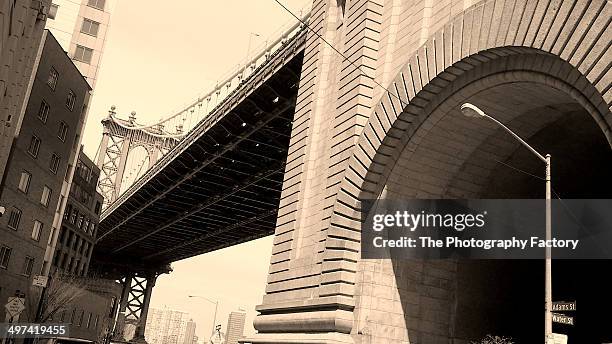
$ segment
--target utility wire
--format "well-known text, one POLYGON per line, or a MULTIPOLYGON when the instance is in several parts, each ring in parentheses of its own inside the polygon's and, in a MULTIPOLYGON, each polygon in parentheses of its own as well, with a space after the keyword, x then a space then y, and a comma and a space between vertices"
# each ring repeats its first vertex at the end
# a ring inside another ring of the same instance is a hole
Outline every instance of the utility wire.
POLYGON ((492 159, 495 161, 503 165, 516 171, 527 175, 540 180, 545 180, 545 178, 536 175, 523 170, 496 159, 492 159))

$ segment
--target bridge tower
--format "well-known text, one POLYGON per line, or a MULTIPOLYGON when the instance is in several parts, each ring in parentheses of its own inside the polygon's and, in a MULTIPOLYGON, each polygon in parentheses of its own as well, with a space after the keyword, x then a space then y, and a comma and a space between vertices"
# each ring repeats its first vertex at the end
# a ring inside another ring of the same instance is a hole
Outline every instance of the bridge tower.
POLYGON ((119 197, 122 192, 142 174, 152 167, 156 162, 176 144, 183 135, 182 125, 177 125, 174 132, 167 132, 163 122, 148 126, 136 124, 136 113, 132 112, 127 120, 116 117, 115 106, 112 106, 107 117, 102 120, 103 130, 103 137, 98 152, 96 162, 101 171, 98 187, 104 198, 103 208, 105 208, 119 197), (130 162, 133 170, 126 176, 126 168, 130 162), (140 156, 135 157, 136 153, 140 156))

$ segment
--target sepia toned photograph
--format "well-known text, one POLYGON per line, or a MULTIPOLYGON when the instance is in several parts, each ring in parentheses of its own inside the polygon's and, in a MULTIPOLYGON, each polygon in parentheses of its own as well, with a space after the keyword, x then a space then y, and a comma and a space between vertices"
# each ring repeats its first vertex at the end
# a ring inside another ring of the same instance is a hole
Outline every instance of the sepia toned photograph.
POLYGON ((605 0, 0 0, 0 305, 0 344, 612 344, 611 286, 612 260, 612 1, 605 0))

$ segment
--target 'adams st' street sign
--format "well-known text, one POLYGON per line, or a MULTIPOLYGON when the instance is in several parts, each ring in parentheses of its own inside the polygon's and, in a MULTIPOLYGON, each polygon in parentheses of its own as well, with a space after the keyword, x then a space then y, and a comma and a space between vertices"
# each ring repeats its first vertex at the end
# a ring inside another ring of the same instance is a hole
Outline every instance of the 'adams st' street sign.
POLYGON ((576 302, 574 301, 568 302, 561 301, 557 302, 553 302, 552 309, 552 311, 576 311, 576 302))

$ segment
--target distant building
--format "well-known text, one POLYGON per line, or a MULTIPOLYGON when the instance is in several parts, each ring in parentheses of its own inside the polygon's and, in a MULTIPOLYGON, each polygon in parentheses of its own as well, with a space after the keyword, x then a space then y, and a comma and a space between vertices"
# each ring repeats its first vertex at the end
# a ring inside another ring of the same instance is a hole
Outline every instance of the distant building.
POLYGON ((37 1, 27 0, 16 0, 14 1, 0 1, 0 8, 0 67, 0 180, 2 180, 5 166, 9 155, 10 150, 20 125, 20 116, 25 105, 26 95, 29 85, 30 77, 34 69, 34 62, 37 55, 45 24, 46 15, 52 0, 37 1))
POLYGON ((145 334, 145 338, 149 344, 184 344, 192 342, 195 331, 195 324, 191 319, 188 313, 166 308, 160 309, 150 308, 148 313, 145 334), (188 323, 192 323, 193 329, 190 336, 188 333, 188 323))
POLYGON ((226 337, 225 344, 238 344, 238 340, 244 339, 244 328, 246 317, 246 313, 243 311, 232 311, 229 315, 226 330, 226 337))
POLYGON ((186 323, 186 329, 184 341, 183 343, 186 344, 194 344, 194 340, 197 344, 197 336, 195 336, 196 327, 196 323, 191 319, 186 323))
POLYGON ((95 190, 100 173, 100 169, 81 151, 77 163, 59 235, 55 248, 55 252, 51 269, 62 271, 80 276, 86 276, 88 269, 92 251, 96 236, 97 226, 99 222, 103 197, 95 190))
POLYGON ((53 32, 64 49, 72 59, 94 89, 107 37, 111 14, 115 4, 115 0, 53 0, 49 12, 46 28, 53 32))
MULTIPOLYGON (((90 87, 77 68, 67 56, 53 35, 45 31, 34 61, 34 72, 31 76, 26 91, 27 104, 15 123, 15 136, 9 153, 3 178, 0 182, 0 206, 7 208, 0 221, 0 302, 16 294, 25 294, 27 308, 36 307, 38 296, 31 286, 34 275, 46 275, 49 270, 56 238, 72 177, 79 151, 82 131, 90 96, 90 87)), ((35 311, 30 309, 25 313, 32 317, 35 311)), ((20 317, 20 322, 27 320, 20 317)))

